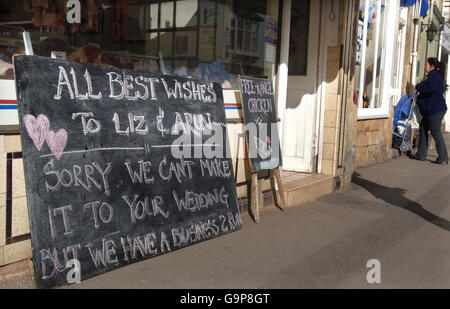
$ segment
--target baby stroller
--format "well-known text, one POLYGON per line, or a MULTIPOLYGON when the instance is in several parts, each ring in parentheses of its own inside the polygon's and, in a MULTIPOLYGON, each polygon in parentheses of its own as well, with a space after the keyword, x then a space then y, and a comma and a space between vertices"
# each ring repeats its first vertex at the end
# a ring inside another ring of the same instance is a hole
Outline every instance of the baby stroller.
POLYGON ((393 128, 393 147, 398 148, 402 154, 412 149, 412 137, 411 122, 412 122, 414 103, 415 105, 416 94, 414 93, 412 97, 405 95, 399 100, 398 104, 394 107, 393 128))

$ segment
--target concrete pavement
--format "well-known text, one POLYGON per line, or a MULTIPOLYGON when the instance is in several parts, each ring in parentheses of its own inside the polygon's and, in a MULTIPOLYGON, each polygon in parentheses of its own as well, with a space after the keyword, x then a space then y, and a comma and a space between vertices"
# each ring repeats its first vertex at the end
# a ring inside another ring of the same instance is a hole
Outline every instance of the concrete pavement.
MULTIPOLYGON (((354 175, 352 183, 341 192, 327 195, 298 207, 288 208, 285 213, 273 208, 262 213, 259 226, 252 222, 247 214, 243 214, 243 226, 240 231, 154 258, 124 267, 64 288, 450 288, 450 167, 400 157, 394 160, 360 169, 354 175), (369 284, 366 280, 367 269, 366 264, 369 259, 378 259, 381 264, 381 284, 369 284)), ((22 277, 18 286, 12 281, 0 283, 0 287, 28 287, 33 286, 32 278, 29 273, 27 279, 22 277)), ((430 159, 435 159, 434 151, 430 151, 430 159)), ((448 134, 446 145, 450 144, 448 134)))

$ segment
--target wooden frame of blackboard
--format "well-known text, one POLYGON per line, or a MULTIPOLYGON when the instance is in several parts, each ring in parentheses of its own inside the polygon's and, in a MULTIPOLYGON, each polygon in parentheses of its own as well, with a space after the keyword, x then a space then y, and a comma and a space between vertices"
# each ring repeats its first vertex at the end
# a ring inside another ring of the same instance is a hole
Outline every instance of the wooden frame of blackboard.
MULTIPOLYGON (((262 192, 262 187, 259 181, 258 176, 258 172, 251 172, 251 187, 250 206, 251 212, 256 223, 260 223, 260 212, 264 205, 264 200, 262 192)), ((283 211, 287 210, 286 209, 286 203, 284 194, 285 190, 281 178, 281 174, 279 168, 275 168, 270 170, 270 176, 271 188, 275 204, 279 208, 283 211)))
MULTIPOLYGON (((260 223, 260 213, 264 203, 262 192, 262 187, 259 182, 258 177, 258 170, 253 167, 250 157, 248 155, 248 164, 250 165, 251 169, 250 208, 251 212, 256 223, 260 223)), ((284 211, 286 208, 286 204, 284 192, 284 187, 282 181, 279 166, 272 169, 269 169, 270 175, 271 188, 275 204, 279 208, 284 211)), ((244 120, 244 124, 246 124, 245 117, 245 104, 243 99, 242 94, 241 78, 247 78, 254 79, 256 78, 238 75, 239 86, 240 88, 241 102, 243 110, 244 120)), ((247 131, 245 135, 246 147, 246 152, 249 153, 249 143, 247 131)), ((280 152, 279 165, 281 165, 281 150, 280 152)), ((268 79, 258 79, 260 80, 271 81, 268 79)), ((275 121, 277 118, 275 113, 275 115, 275 121)))

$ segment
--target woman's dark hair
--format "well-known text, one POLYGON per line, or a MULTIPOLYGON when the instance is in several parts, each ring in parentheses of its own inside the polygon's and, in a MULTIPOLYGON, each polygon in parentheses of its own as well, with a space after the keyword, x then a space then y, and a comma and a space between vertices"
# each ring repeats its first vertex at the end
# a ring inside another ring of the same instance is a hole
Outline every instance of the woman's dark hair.
POLYGON ((429 64, 429 65, 434 67, 440 74, 444 81, 445 81, 445 64, 441 62, 436 58, 432 57, 431 57, 427 59, 427 61, 429 64))

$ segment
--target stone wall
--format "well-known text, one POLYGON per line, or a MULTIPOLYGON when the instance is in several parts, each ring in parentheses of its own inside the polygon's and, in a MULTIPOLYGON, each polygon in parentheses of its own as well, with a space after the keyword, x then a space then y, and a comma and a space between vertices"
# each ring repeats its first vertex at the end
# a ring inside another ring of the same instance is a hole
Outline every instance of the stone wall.
POLYGON ((321 173, 326 175, 339 176, 341 179, 341 186, 348 185, 355 166, 356 115, 357 109, 353 102, 353 87, 356 47, 357 28, 359 12, 359 2, 354 2, 354 7, 346 1, 340 1, 339 11, 338 42, 338 46, 329 46, 327 52, 326 75, 326 83, 323 125, 323 136, 321 173))
POLYGON ((338 147, 339 122, 341 99, 339 92, 339 87, 340 55, 341 51, 340 46, 330 46, 327 51, 328 57, 327 56, 326 77, 325 97, 324 108, 325 106, 323 125, 323 137, 321 170, 321 174, 330 175, 335 175, 337 163, 336 164, 338 147))
POLYGON ((339 1, 339 20, 337 29, 337 41, 338 45, 334 46, 328 46, 327 50, 324 103, 323 126, 321 151, 320 174, 335 176, 342 174, 342 170, 338 169, 339 161, 338 163, 339 141, 343 138, 341 130, 341 115, 344 103, 342 98, 343 84, 343 65, 342 60, 343 46, 345 39, 345 25, 347 14, 345 1, 339 1))
POLYGON ((382 162, 391 159, 393 154, 392 146, 392 118, 386 118, 382 119, 358 120, 356 126, 357 126, 356 147, 356 168, 361 167, 382 162))

